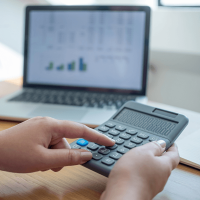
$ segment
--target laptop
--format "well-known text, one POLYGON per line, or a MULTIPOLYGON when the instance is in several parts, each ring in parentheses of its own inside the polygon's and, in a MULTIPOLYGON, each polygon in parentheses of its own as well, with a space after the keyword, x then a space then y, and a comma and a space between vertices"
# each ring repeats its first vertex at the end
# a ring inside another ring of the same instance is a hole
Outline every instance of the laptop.
POLYGON ((133 100, 139 102, 143 102, 147 99, 146 92, 149 42, 150 8, 145 6, 28 6, 26 9, 25 26, 24 51, 24 65, 23 88, 11 94, 0 99, 0 118, 3 119, 22 121, 35 116, 47 116, 63 120, 71 120, 93 126, 101 124, 113 115, 126 101, 133 100))

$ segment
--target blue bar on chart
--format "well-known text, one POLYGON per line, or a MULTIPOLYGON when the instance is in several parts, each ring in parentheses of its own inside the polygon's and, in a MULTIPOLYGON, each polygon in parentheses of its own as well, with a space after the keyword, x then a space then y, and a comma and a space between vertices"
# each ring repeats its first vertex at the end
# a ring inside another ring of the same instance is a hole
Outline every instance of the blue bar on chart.
POLYGON ((73 60, 73 62, 68 64, 68 70, 71 71, 75 70, 75 62, 73 60))
POLYGON ((64 65, 61 65, 57 67, 57 71, 58 70, 61 71, 59 70, 64 70, 64 65))
POLYGON ((87 69, 87 65, 83 62, 83 58, 80 58, 79 61, 79 70, 82 71, 86 71, 87 69))

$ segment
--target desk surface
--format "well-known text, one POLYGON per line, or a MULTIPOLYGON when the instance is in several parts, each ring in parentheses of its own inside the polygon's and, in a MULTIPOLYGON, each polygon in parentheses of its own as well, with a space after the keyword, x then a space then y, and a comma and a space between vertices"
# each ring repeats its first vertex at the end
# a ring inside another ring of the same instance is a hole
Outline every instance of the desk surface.
MULTIPOLYGON (((31 173, 29 174, 19 174, 0 171, 0 199, 10 200, 25 199, 41 199, 56 200, 61 199, 76 200, 94 200, 98 199, 105 188, 107 180, 107 178, 100 175, 92 171, 81 166, 75 166, 71 167, 64 167, 61 171, 56 173, 51 171, 31 173)), ((156 200, 186 200, 184 199, 200 200, 200 171, 183 165, 179 164, 177 168, 173 171, 163 191, 154 198, 156 200)), ((14 86, 16 90, 17 88, 16 84, 11 87, 13 83, 20 85, 22 80, 18 79, 17 80, 13 80, 8 83, 0 83, 0 97, 3 92, 2 89, 6 87, 9 88, 9 91, 13 91, 14 86)), ((0 121, 0 131, 18 124, 17 122, 5 121, 0 121)), ((69 140, 70 143, 74 140, 69 140)))

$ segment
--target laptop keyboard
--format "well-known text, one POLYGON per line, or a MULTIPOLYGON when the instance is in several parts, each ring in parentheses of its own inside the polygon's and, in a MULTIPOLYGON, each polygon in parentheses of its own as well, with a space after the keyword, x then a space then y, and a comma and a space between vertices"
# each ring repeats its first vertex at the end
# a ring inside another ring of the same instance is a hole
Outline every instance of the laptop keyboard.
POLYGON ((22 93, 15 97, 9 100, 9 101, 30 102, 39 103, 54 104, 67 105, 76 106, 93 107, 100 108, 117 109, 121 107, 125 102, 131 100, 135 100, 135 96, 131 95, 122 95, 110 94, 94 93, 90 92, 74 91, 68 91, 40 89, 27 89, 22 93))

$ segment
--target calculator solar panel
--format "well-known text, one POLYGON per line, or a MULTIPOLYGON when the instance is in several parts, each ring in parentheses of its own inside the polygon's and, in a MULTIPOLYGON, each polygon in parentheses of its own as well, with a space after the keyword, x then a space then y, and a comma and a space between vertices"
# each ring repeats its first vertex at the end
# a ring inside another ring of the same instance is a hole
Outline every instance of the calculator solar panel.
POLYGON ((183 130, 188 124, 188 120, 185 116, 175 113, 158 109, 156 108, 141 104, 131 101, 129 101, 112 117, 107 121, 95 129, 101 133, 106 135, 116 141, 115 145, 111 147, 107 147, 87 141, 83 139, 79 139, 71 144, 72 149, 85 149, 92 152, 93 156, 93 159, 82 165, 92 170, 105 176, 108 176, 115 163, 126 153, 132 149, 145 144, 152 141, 163 140, 166 142, 166 150, 171 146, 183 130))

